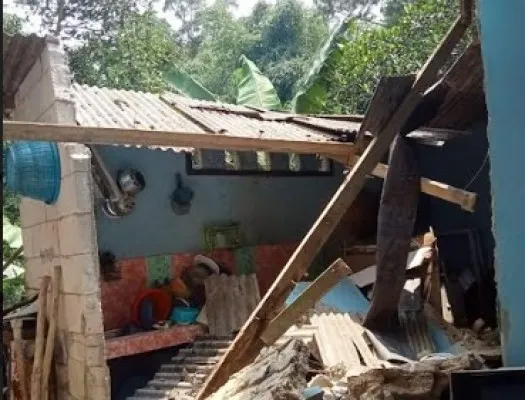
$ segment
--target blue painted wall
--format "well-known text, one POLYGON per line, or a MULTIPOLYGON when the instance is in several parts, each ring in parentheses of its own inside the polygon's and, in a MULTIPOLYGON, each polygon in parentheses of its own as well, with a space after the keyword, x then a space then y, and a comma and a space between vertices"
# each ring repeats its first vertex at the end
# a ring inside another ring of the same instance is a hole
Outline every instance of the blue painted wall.
POLYGON ((525 295, 525 247, 524 243, 525 231, 525 189, 523 152, 525 143, 525 0, 496 1, 492 0, 479 0, 479 9, 482 51, 485 74, 485 81, 489 119, 488 136, 489 134, 494 223, 493 227, 496 243, 496 270, 500 311, 500 319, 504 357, 504 363, 508 366, 525 366, 525 313, 524 309, 525 295))
POLYGON ((113 252, 118 259, 200 250, 204 248, 203 231, 204 224, 240 221, 246 245, 287 243, 301 240, 341 182, 342 176, 340 169, 331 177, 186 176, 185 154, 167 151, 107 146, 100 146, 100 153, 114 177, 121 168, 134 168, 142 172, 146 181, 146 189, 138 195, 136 209, 132 214, 120 219, 108 219, 97 206, 96 217, 99 250, 113 252), (182 174, 184 183, 193 189, 195 196, 190 215, 176 216, 170 208, 170 196, 175 188, 175 175, 178 171, 182 174))

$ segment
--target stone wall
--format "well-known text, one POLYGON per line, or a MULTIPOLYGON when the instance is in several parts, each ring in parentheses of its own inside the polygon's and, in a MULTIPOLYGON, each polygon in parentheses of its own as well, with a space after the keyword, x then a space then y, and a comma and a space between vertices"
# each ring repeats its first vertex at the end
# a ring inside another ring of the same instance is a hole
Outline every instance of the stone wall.
MULTIPOLYGON (((59 399, 109 399, 109 374, 104 356, 104 341, 100 294, 98 259, 93 203, 90 152, 83 144, 59 144, 61 167, 61 187, 58 201, 51 206, 26 198, 22 200, 20 209, 26 267, 26 283, 30 295, 38 290, 40 277, 52 274, 53 265, 62 266, 62 284, 60 289, 59 328, 55 354, 59 399)), ((48 37, 47 45, 15 95, 14 120, 75 124, 75 109, 69 90, 71 79, 65 54, 57 40, 48 37)))

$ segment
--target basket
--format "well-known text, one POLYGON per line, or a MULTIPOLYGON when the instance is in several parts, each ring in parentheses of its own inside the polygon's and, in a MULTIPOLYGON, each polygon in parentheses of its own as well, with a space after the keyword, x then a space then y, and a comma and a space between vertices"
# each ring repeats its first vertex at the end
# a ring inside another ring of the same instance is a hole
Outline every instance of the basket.
POLYGON ((10 144, 6 151, 4 158, 4 171, 5 175, 4 179, 8 189, 14 193, 50 204, 55 203, 59 197, 61 177, 60 158, 57 144, 53 142, 25 141, 20 141, 10 144))
POLYGON ((198 317, 199 309, 194 308, 190 307, 174 307, 171 314, 171 320, 175 323, 181 325, 190 325, 195 323, 198 317))

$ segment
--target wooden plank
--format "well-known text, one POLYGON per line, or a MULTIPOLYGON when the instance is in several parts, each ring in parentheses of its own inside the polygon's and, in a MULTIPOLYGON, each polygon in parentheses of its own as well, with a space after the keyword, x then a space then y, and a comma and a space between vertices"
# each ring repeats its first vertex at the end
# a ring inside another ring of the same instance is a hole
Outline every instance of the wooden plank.
POLYGON ((365 146, 364 141, 366 132, 380 132, 381 130, 408 92, 413 84, 415 79, 415 75, 402 76, 382 77, 378 83, 373 96, 370 102, 365 116, 358 131, 355 142, 358 153, 362 152, 365 146))
POLYGON ((40 283, 40 290, 39 290, 37 319, 35 345, 35 348, 32 373, 31 378, 31 399, 40 399, 42 386, 41 387, 42 365, 44 353, 46 320, 47 304, 47 293, 50 280, 50 276, 43 276, 40 283))
POLYGON ((43 361, 42 386, 42 399, 49 399, 49 394, 50 376, 53 358, 57 327, 58 322, 59 302, 59 296, 61 284, 61 267, 56 265, 53 269, 52 292, 52 304, 50 316, 48 333, 43 361))
POLYGON ((89 127, 73 125, 51 124, 12 121, 3 121, 4 140, 36 140, 62 142, 72 142, 90 144, 114 144, 147 145, 226 150, 253 151, 264 151, 307 154, 323 154, 348 157, 354 154, 353 144, 337 142, 321 142, 300 140, 272 139, 234 136, 223 134, 180 132, 123 128, 97 127, 89 127))
POLYGON ((338 259, 332 264, 298 296, 294 302, 284 309, 270 322, 268 326, 262 334, 261 339, 268 345, 272 345, 276 341, 303 315, 317 303, 328 291, 344 277, 352 273, 351 269, 342 259, 338 259))
MULTIPOLYGON (((477 194, 466 190, 462 189, 437 181, 422 177, 421 180, 421 192, 429 195, 460 206, 463 209, 470 212, 474 212, 477 198, 477 194)), ((379 162, 370 174, 383 179, 387 176, 388 166, 379 162)), ((347 158, 336 157, 338 158, 331 157, 336 161, 349 166, 354 165, 358 158, 354 158, 353 162, 349 163, 347 158)))
POLYGON ((21 400, 29 400, 29 395, 28 390, 25 358, 23 348, 22 332, 23 320, 21 319, 14 319, 10 321, 13 333, 14 339, 14 356, 17 370, 19 374, 20 384, 20 390, 21 400))
POLYGON ((344 214, 364 185, 367 177, 387 151, 390 144, 421 100, 425 91, 435 79, 440 68, 468 27, 458 18, 447 35, 425 64, 411 89, 382 131, 375 136, 359 160, 354 166, 303 240, 299 245, 277 278, 234 340, 227 352, 207 379, 196 397, 197 400, 203 400, 225 383, 230 376, 254 360, 264 345, 260 336, 275 313, 290 292, 292 283, 299 281, 344 214))

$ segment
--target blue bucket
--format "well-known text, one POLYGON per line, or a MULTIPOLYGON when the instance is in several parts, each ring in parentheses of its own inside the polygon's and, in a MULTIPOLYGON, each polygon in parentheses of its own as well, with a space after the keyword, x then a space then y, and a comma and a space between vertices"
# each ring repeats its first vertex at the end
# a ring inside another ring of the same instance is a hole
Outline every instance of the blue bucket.
POLYGON ((60 158, 57 144, 53 142, 25 141, 12 142, 7 149, 4 159, 4 179, 8 189, 14 193, 50 204, 56 203, 60 190, 61 175, 60 158))
POLYGON ((189 307, 174 307, 171 316, 171 320, 177 324, 182 325, 187 325, 194 324, 198 317, 200 310, 195 308, 189 307))

